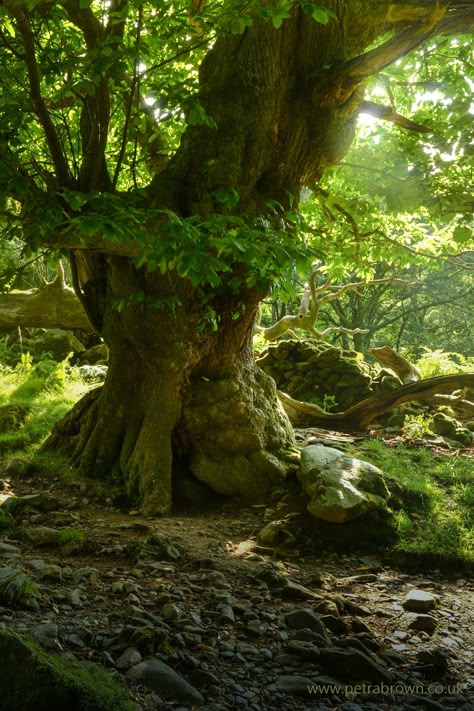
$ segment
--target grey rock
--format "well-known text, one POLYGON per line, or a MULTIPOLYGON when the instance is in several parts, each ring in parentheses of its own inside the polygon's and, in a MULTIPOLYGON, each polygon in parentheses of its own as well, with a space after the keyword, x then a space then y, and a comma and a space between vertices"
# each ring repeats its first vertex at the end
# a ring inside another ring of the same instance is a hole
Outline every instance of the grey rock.
POLYGON ((38 594, 37 588, 33 581, 22 570, 8 566, 4 566, 0 568, 0 604, 4 604, 16 608, 31 607, 34 599, 38 594))
POLYGON ((138 664, 142 661, 142 656, 138 650, 134 647, 129 647, 120 655, 116 661, 115 665, 117 669, 121 670, 128 669, 138 664))
POLYGON ((170 699, 185 703, 186 702, 197 704, 203 703, 204 699, 201 693, 190 684, 181 676, 175 672, 172 668, 160 660, 154 659, 149 659, 138 664, 130 668, 126 674, 127 678, 133 681, 140 681, 149 688, 155 691, 161 696, 166 699, 170 699))
POLYGON ((297 640, 291 640, 287 646, 287 650, 290 654, 306 659, 311 660, 315 660, 319 657, 320 653, 319 649, 312 643, 307 641, 297 640))
POLYGON ((309 689, 314 683, 307 677, 296 675, 284 675, 279 677, 275 684, 268 687, 271 692, 277 692, 285 694, 300 696, 309 696, 309 689))
POLYGON ((427 614, 406 613, 402 616, 401 620, 406 626, 409 629, 428 632, 428 634, 432 634, 436 630, 438 623, 435 617, 427 614))
POLYGON ((42 623, 34 626, 31 630, 32 637, 46 650, 58 649, 58 635, 59 629, 57 624, 51 623, 42 623))
POLYGON ((439 603, 439 597, 427 591, 415 589, 408 592, 402 604, 405 610, 413 612, 427 612, 435 608, 439 603))
POLYGON ((329 637, 326 628, 317 615, 310 609, 304 608, 306 609, 301 609, 290 612, 285 615, 285 621, 288 627, 299 630, 302 629, 308 629, 321 635, 325 639, 329 640, 329 637))
POLYGON ((381 470, 367 462, 347 456, 339 450, 319 445, 311 445, 304 448, 301 455, 301 464, 298 474, 298 478, 305 492, 311 499, 306 509, 315 517, 334 523, 340 523, 357 518, 371 511, 386 509, 386 503, 390 496, 381 470))

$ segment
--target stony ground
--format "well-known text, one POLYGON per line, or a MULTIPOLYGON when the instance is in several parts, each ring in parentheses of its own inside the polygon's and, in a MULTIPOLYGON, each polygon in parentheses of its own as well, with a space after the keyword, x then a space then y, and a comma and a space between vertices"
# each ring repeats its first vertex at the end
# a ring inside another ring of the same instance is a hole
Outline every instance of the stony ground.
POLYGON ((228 506, 210 513, 185 513, 150 520, 133 511, 120 511, 109 502, 92 501, 87 486, 67 485, 15 461, 2 468, 0 491, 5 508, 18 496, 13 510, 18 527, 14 535, 7 528, 0 532, 0 577, 5 568, 25 570, 39 586, 40 597, 14 607, 0 598, 0 626, 35 637, 45 649, 106 667, 123 679, 139 709, 219 711, 229 709, 302 711, 306 709, 356 711, 367 710, 448 709, 466 711, 474 709, 474 580, 435 570, 408 574, 385 565, 377 556, 313 556, 310 549, 261 547, 255 535, 275 513, 258 507, 238 511, 228 506), (70 531, 85 532, 85 541, 70 531))

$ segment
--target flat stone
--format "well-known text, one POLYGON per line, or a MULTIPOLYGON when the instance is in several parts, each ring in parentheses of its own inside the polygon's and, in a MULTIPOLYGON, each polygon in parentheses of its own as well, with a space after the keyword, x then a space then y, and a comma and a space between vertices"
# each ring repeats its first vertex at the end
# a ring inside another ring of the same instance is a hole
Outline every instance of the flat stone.
POLYGON ((142 661, 142 656, 138 650, 134 647, 129 647, 122 653, 116 661, 115 665, 117 669, 121 670, 128 669, 138 664, 142 661))
POLYGON ((320 650, 320 654, 318 662, 332 673, 341 678, 352 681, 381 681, 389 683, 392 681, 392 675, 379 664, 366 654, 356 649, 332 649, 324 648, 320 650))
POLYGON ((402 604, 405 610, 415 612, 427 612, 435 608, 439 603, 439 597, 425 590, 414 589, 408 592, 402 604))
POLYGON ((281 675, 274 684, 268 687, 270 691, 299 696, 309 696, 309 687, 313 686, 313 682, 307 677, 296 675, 281 675))

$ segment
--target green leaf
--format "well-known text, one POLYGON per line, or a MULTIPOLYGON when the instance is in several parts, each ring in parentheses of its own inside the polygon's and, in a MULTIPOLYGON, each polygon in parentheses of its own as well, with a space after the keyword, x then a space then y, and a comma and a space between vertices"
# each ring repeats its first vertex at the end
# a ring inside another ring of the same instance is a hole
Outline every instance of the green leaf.
POLYGON ((325 25, 327 24, 330 16, 335 16, 330 11, 325 8, 318 6, 314 6, 311 15, 314 20, 319 23, 325 25))
POLYGON ((465 226, 457 226, 453 232, 453 240, 458 244, 466 244, 470 242, 468 241, 473 240, 474 234, 473 230, 465 226))

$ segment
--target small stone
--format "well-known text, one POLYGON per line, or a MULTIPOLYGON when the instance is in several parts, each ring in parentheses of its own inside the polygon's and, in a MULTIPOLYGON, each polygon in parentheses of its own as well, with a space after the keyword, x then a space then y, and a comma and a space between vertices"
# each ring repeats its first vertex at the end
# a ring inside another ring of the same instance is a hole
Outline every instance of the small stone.
POLYGON ((431 615, 426 614, 406 613, 402 618, 408 629, 424 631, 431 635, 435 631, 438 624, 436 618, 431 615))
POLYGON ((284 675, 279 677, 276 683, 267 688, 272 692, 277 692, 285 694, 300 696, 309 696, 309 688, 313 686, 312 680, 304 676, 292 675, 284 675))
POLYGON ((62 580, 62 570, 60 566, 51 564, 46 564, 41 570, 39 575, 40 579, 53 582, 58 582, 62 580))
POLYGON ((134 647, 129 647, 122 653, 116 661, 115 665, 117 669, 122 670, 128 669, 140 663, 142 659, 142 656, 138 650, 134 647))
POLYGON ((262 623, 257 620, 250 620, 246 626, 246 630, 251 634, 259 637, 265 635, 268 629, 268 625, 262 623))
POLYGON ((223 624, 235 624, 235 616, 232 608, 230 605, 221 603, 217 605, 217 610, 219 613, 220 618, 223 624))
POLYGON ((439 597, 427 591, 416 589, 408 592, 402 604, 404 609, 413 612, 427 612, 435 608, 439 603, 439 597))
POLYGON ((180 608, 176 604, 172 603, 166 603, 162 608, 161 613, 164 619, 169 620, 179 620, 182 616, 182 612, 180 608))
POLYGON ((295 629, 304 629, 306 628, 320 634, 324 639, 329 639, 327 631, 324 625, 316 614, 310 609, 306 608, 304 609, 296 610, 285 615, 285 621, 288 627, 295 629))

